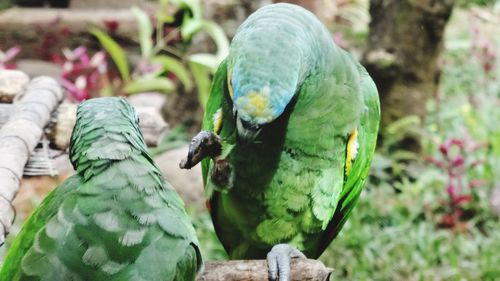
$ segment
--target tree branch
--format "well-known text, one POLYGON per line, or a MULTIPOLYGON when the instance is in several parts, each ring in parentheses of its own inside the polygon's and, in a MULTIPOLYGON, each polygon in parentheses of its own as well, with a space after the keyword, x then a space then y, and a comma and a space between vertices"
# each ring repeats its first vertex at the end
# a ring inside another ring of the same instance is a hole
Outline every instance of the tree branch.
MULTIPOLYGON (((15 104, 14 112, 5 125, 0 130, 0 239, 0 245, 4 242, 5 236, 9 231, 14 218, 14 211, 11 204, 19 188, 19 182, 23 174, 23 169, 28 160, 30 154, 38 143, 43 133, 43 129, 49 122, 53 110, 55 110, 63 97, 62 91, 58 83, 51 78, 45 77, 38 77, 29 82, 24 93, 15 104)), ((0 77, 6 77, 3 75, 10 75, 9 71, 0 71, 0 77)), ((10 83, 0 85, 10 87, 10 83)), ((23 89, 24 85, 17 88, 23 89)))
MULTIPOLYGON (((197 281, 217 281, 221 280, 230 281, 268 281, 267 264, 266 260, 235 260, 231 261, 212 261, 206 262, 204 272, 197 279, 197 281)), ((324 281, 328 280, 333 269, 325 267, 323 263, 317 260, 307 259, 292 259, 291 266, 291 281, 324 281)))

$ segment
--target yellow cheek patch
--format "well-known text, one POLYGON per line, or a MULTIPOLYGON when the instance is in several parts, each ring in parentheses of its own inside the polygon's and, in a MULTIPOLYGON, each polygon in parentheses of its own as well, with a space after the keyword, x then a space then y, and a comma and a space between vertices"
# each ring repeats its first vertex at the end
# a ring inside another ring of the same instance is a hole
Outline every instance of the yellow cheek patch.
POLYGON ((222 116, 223 118, 222 108, 219 108, 215 113, 213 116, 213 131, 215 134, 219 134, 222 127, 222 116))
POLYGON ((359 144, 357 139, 358 133, 356 127, 351 133, 348 139, 347 146, 346 160, 345 167, 345 171, 346 175, 349 175, 351 171, 352 167, 353 160, 356 158, 358 150, 359 144))
POLYGON ((255 116, 260 117, 262 116, 265 110, 268 106, 268 100, 262 94, 252 91, 248 93, 248 105, 252 107, 253 107, 253 112, 255 116))
POLYGON ((248 92, 246 96, 238 98, 237 105, 242 111, 251 116, 255 120, 259 122, 269 122, 273 120, 273 113, 272 109, 270 105, 270 91, 269 87, 264 87, 261 92, 252 91, 248 92))

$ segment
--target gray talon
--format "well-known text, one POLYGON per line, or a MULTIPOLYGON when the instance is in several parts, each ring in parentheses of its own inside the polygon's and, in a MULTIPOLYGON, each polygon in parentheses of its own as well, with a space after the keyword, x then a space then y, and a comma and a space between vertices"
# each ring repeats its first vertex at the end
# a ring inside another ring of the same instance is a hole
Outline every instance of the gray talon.
POLYGON ((291 258, 307 258, 303 253, 292 246, 288 244, 276 244, 267 255, 268 269, 268 279, 271 281, 290 281, 290 275, 291 271, 290 264, 291 258))

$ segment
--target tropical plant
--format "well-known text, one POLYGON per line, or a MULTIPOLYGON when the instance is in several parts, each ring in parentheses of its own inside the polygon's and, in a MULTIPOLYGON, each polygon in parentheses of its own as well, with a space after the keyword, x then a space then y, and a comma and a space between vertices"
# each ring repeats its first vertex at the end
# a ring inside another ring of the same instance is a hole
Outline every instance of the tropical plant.
POLYGON ((63 59, 59 61, 62 69, 60 80, 62 85, 73 99, 77 101, 82 101, 98 95, 105 96, 109 94, 108 69, 105 52, 101 51, 96 53, 91 57, 88 53, 87 48, 83 46, 80 46, 73 50, 66 48, 62 50, 63 55, 63 59))
POLYGON ((140 48, 140 58, 134 69, 130 70, 126 52, 109 34, 96 28, 91 29, 91 33, 95 36, 112 59, 118 70, 122 83, 120 91, 126 94, 132 94, 141 92, 156 91, 166 93, 172 92, 177 88, 172 80, 177 79, 188 90, 194 86, 192 80, 197 87, 201 104, 205 104, 210 85, 210 75, 213 74, 219 62, 224 58, 228 51, 228 41, 222 29, 213 22, 203 19, 201 5, 198 0, 171 1, 180 10, 184 10, 179 27, 169 27, 177 19, 167 12, 170 6, 169 2, 165 0, 159 1, 160 7, 154 16, 153 23, 146 12, 136 7, 131 8, 138 25, 138 41, 140 48), (172 42, 179 41, 188 42, 203 30, 213 39, 217 48, 217 54, 199 53, 191 54, 173 46, 172 42))

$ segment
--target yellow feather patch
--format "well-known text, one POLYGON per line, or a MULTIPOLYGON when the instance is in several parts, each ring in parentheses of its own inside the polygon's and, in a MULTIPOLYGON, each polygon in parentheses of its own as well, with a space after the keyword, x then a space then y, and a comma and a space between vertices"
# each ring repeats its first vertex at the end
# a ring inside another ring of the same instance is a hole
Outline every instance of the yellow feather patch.
POLYGON ((238 107, 254 118, 256 120, 260 122, 270 122, 273 118, 273 112, 269 103, 270 101, 270 88, 266 86, 259 92, 255 91, 251 91, 245 96, 239 98, 237 102, 238 107))
POLYGON ((359 145, 357 138, 357 134, 358 134, 356 127, 351 133, 348 139, 347 148, 345 168, 345 171, 346 175, 349 175, 351 171, 352 167, 352 163, 355 158, 356 158, 359 145))
POLYGON ((215 113, 213 116, 213 132, 218 135, 222 127, 222 116, 223 118, 222 108, 219 108, 215 113))
POLYGON ((254 91, 250 91, 248 95, 248 99, 249 105, 253 107, 253 111, 256 117, 257 116, 262 116, 265 110, 268 106, 268 101, 265 96, 260 93, 254 91))
POLYGON ((227 80, 229 92, 231 99, 233 99, 233 95, 232 78, 232 72, 230 71, 228 71, 227 80))

